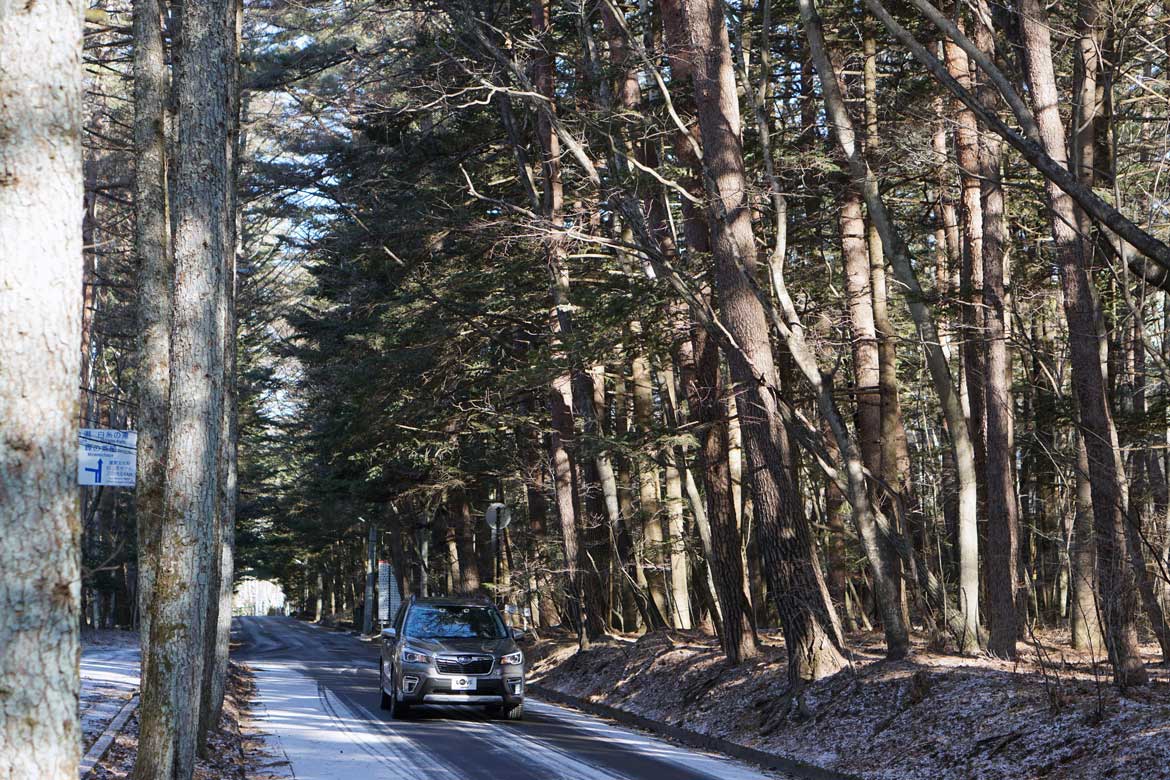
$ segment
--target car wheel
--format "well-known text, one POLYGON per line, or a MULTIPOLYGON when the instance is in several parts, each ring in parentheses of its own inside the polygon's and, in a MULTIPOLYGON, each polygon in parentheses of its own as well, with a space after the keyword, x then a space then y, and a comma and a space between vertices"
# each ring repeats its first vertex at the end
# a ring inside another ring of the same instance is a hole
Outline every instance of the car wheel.
POLYGON ((391 718, 400 720, 408 718, 410 713, 410 708, 409 704, 399 701, 396 695, 390 697, 389 713, 391 718))
POLYGON ((385 681, 384 668, 383 664, 379 660, 380 674, 379 688, 380 692, 380 709, 385 710, 391 710, 394 702, 394 697, 386 693, 385 688, 385 681))
POLYGON ((512 706, 505 706, 502 711, 504 719, 511 721, 519 721, 523 719, 523 703, 512 706))

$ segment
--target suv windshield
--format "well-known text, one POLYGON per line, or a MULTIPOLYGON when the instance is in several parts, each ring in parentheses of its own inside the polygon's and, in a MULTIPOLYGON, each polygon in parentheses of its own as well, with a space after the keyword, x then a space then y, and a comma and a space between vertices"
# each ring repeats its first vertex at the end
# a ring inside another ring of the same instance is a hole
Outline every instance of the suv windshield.
POLYGON ((499 639, 507 636, 506 629, 496 610, 485 607, 452 606, 438 605, 417 605, 408 614, 404 632, 406 636, 422 639, 449 639, 464 638, 499 639))

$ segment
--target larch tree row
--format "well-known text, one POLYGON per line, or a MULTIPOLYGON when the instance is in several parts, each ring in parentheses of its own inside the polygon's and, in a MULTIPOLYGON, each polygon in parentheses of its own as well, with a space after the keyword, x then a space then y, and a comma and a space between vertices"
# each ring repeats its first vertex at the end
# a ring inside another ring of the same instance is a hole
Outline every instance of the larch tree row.
POLYGON ((1143 640, 1170 654, 1170 448, 1166 412, 1170 352, 1165 199, 1167 147, 1165 8, 1159 3, 861 4, 665 0, 643 4, 476 3, 460 0, 403 4, 79 4, 58 1, 0 7, 0 511, 7 534, 0 616, 0 747, 7 772, 76 776, 76 656, 79 625, 139 624, 144 648, 144 725, 137 777, 189 777, 197 747, 221 705, 233 563, 276 577, 314 618, 348 611, 363 599, 367 532, 375 525, 404 592, 485 592, 530 611, 535 626, 571 625, 583 647, 611 630, 712 629, 732 664, 757 655, 761 628, 782 628, 794 687, 842 668, 854 631, 880 628, 890 658, 906 657, 922 632, 960 652, 1014 656, 1036 628, 1068 627, 1070 644, 1107 661, 1120 687, 1144 682, 1143 640), (139 430, 139 485, 133 495, 74 486, 77 424, 139 430), (509 502, 518 519, 497 541, 481 517, 491 500, 509 502))
POLYGON ((405 591, 491 591, 545 623, 573 625, 583 646, 610 630, 710 627, 733 663, 754 656, 761 624, 782 627, 794 684, 833 673, 845 663, 849 632, 878 626, 892 659, 911 653, 911 633, 922 629, 960 652, 1013 657, 1035 627, 1068 626, 1072 644, 1108 660, 1119 686, 1143 683, 1142 636, 1168 647, 1165 375, 1165 214, 1157 198, 1167 151, 1161 6, 908 6, 666 2, 636 7, 604 1, 587 5, 443 3, 267 12, 256 68, 258 137, 293 124, 255 180, 289 227, 279 248, 302 269, 279 336, 296 403, 265 425, 298 441, 295 465, 267 464, 259 524, 286 547, 282 577, 313 617, 353 609, 360 600, 366 523, 373 517, 405 591), (505 534, 501 582, 481 512, 491 500, 512 503, 521 519, 505 534))
POLYGON ((0 775, 76 779, 82 741, 78 721, 78 640, 82 627, 137 626, 142 641, 143 675, 137 778, 190 778, 198 749, 218 722, 225 689, 233 571, 235 489, 235 273, 239 12, 234 2, 198 2, 163 8, 153 1, 124 5, 100 2, 11 5, 0 10, 0 75, 4 113, 0 158, 3 162, 3 312, 8 334, 0 386, 4 412, 3 485, 5 596, 0 734, 0 775), (78 427, 136 429, 140 435, 137 489, 77 488, 78 427))

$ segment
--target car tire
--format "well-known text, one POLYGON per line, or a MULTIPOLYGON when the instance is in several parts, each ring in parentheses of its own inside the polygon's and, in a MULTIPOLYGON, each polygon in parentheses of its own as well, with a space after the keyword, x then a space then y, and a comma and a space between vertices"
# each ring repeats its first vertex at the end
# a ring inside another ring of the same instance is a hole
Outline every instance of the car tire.
POLYGON ((502 710, 502 715, 504 719, 511 721, 519 721, 523 719, 523 703, 512 706, 505 706, 502 710))
POLYGON ((379 672, 380 710, 392 710, 394 702, 394 697, 386 693, 385 688, 385 684, 384 667, 381 661, 379 661, 379 672))
POLYGON ((408 718, 410 713, 410 705, 398 700, 397 696, 390 696, 390 705, 388 708, 391 719, 402 720, 408 718))

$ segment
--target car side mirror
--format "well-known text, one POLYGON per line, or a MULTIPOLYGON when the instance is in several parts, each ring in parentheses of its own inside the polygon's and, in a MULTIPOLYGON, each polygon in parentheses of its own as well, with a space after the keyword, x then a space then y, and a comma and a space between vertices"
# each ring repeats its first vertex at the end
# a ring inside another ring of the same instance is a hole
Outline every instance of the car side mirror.
POLYGON ((517 628, 511 628, 511 635, 513 640, 518 642, 527 639, 527 634, 524 630, 517 628))
POLYGON ((382 629, 381 634, 383 639, 395 639, 397 636, 397 630, 393 627, 389 627, 382 629))

